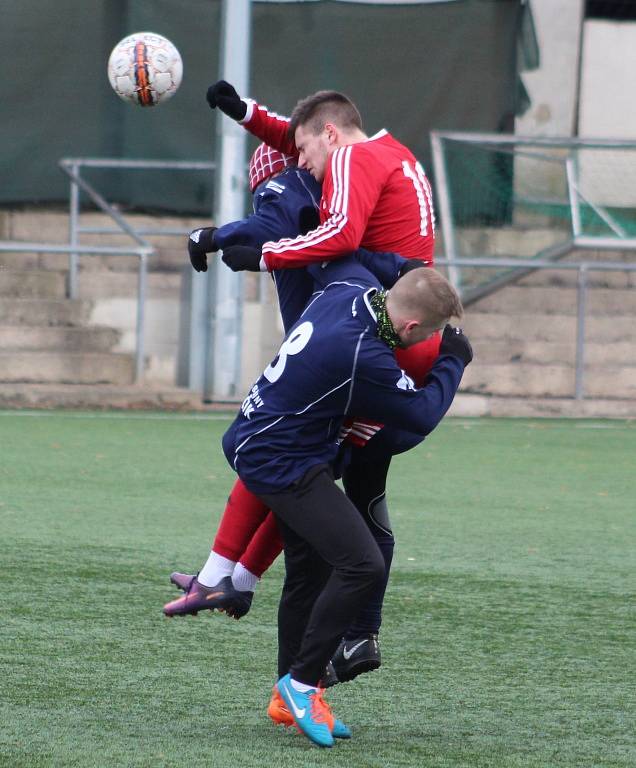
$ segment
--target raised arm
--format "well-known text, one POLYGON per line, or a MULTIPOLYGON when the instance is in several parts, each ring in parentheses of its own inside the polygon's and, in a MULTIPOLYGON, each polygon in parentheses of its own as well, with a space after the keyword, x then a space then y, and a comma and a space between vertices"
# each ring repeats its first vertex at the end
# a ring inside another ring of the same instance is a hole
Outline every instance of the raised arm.
POLYGON ((246 130, 270 146, 288 155, 299 157, 293 138, 288 137, 289 118, 280 116, 261 105, 250 99, 242 99, 231 84, 221 80, 208 88, 206 100, 212 109, 218 108, 225 114, 243 125, 246 130))

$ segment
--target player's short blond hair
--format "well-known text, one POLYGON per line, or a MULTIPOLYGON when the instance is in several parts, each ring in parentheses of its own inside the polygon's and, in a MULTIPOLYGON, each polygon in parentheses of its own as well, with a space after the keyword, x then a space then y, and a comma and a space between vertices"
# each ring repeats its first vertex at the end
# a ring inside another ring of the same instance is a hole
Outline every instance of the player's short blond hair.
POLYGON ((309 130, 314 134, 319 134, 327 122, 332 122, 340 128, 347 131, 355 129, 362 130, 362 119, 356 106, 347 96, 339 92, 331 90, 321 90, 298 102, 292 113, 288 130, 289 136, 293 138, 297 127, 301 125, 309 130))
POLYGON ((440 327, 453 317, 460 319, 463 314, 463 307, 457 291, 441 273, 432 268, 425 267, 411 270, 398 280, 390 291, 392 308, 404 319, 412 319, 422 323, 440 327))

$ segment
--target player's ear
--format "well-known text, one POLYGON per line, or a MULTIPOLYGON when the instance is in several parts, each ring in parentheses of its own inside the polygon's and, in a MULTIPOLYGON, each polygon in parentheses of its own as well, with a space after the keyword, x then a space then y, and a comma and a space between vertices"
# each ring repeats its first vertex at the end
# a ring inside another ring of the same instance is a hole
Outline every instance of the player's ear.
POLYGON ((403 340, 412 343, 414 339, 419 341, 419 335, 424 324, 416 320, 410 320, 405 322, 405 324, 402 330, 402 336, 403 340))
POLYGON ((330 145, 334 145, 338 142, 339 136, 339 132, 337 126, 331 122, 327 122, 324 127, 324 131, 326 134, 327 140, 330 145))
POLYGON ((422 324, 415 320, 410 320, 405 323, 404 330, 408 334, 410 334, 418 328, 422 324))

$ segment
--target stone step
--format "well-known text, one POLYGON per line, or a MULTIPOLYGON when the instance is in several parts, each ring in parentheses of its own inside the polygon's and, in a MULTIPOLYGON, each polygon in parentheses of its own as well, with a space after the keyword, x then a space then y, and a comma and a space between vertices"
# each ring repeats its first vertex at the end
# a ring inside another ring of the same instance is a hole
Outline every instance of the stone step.
MULTIPOLYGON (((513 316, 496 312, 481 312, 470 306, 460 324, 472 340, 504 339, 517 340, 531 339, 535 341, 558 341, 575 343, 577 319, 574 315, 544 315, 523 312, 513 316)), ((586 342, 594 341, 607 343, 620 342, 636 342, 636 323, 633 317, 628 315, 586 317, 585 330, 586 342)))
MULTIPOLYGON (((510 283, 510 285, 517 285, 551 287, 566 287, 576 290, 578 283, 578 270, 537 269, 530 274, 510 283)), ((587 285, 592 288, 630 289, 636 286, 636 271, 629 272, 589 270, 587 274, 587 285)), ((498 273, 494 270, 479 269, 466 267, 461 269, 461 277, 462 285, 466 290, 484 284, 498 273)), ((631 262, 636 266, 636 261, 631 262)))
MULTIPOLYGON (((573 366, 561 365, 540 365, 527 363, 507 364, 480 364, 477 359, 467 368, 460 388, 464 392, 502 396, 550 397, 572 397, 575 392, 575 372, 573 366)), ((620 399, 636 399, 636 367, 603 366, 585 369, 584 390, 586 396, 599 398, 620 399)))
POLYGON ((236 404, 225 403, 221 405, 204 404, 200 394, 183 388, 143 385, 126 385, 46 384, 4 383, 0 382, 0 408, 20 409, 25 408, 41 409, 68 408, 97 410, 112 409, 131 409, 165 411, 227 411, 233 415, 237 408, 236 404))
MULTIPOLYGON (((516 284, 532 286, 551 286, 577 288, 579 277, 578 270, 539 269, 520 279, 516 284)), ((614 271, 588 270, 586 280, 589 287, 597 288, 628 289, 636 287, 636 271, 614 271)), ((627 258, 615 260, 636 268, 636 255, 629 253, 627 258)), ((583 255, 582 260, 599 262, 603 260, 583 255)))
POLYGON ((133 383, 134 373, 134 360, 132 355, 109 353, 36 352, 32 351, 24 352, 0 352, 0 382, 10 382, 69 383, 84 384, 109 384, 126 385, 133 383))
POLYGON ((485 228, 458 227, 454 233, 459 251, 466 256, 478 256, 483 255, 509 257, 530 258, 542 250, 567 240, 569 235, 565 232, 560 232, 552 228, 536 228, 514 227, 485 228))
MULTIPOLYGON (((68 211, 37 210, 17 210, 3 212, 5 223, 0 228, 3 239, 14 240, 62 243, 68 243, 69 235, 69 216, 68 211)), ((127 223, 136 230, 179 229, 188 232, 200 226, 212 226, 210 218, 194 216, 187 217, 173 216, 161 216, 120 211, 127 223)), ((124 233, 107 234, 81 233, 80 238, 82 243, 96 245, 103 244, 130 245, 131 237, 124 233)), ((82 211, 79 222, 81 227, 117 228, 116 224, 108 215, 98 212, 82 211)), ((142 235, 158 247, 173 246, 176 238, 184 235, 142 235)))
MULTIPOLYGON (((187 234, 197 227, 211 226, 212 222, 208 217, 155 216, 146 214, 131 214, 123 212, 125 220, 135 229, 180 231, 180 234, 145 234, 141 235, 158 251, 148 262, 149 272, 159 271, 178 272, 187 262, 187 234)), ((69 242, 69 214, 64 211, 14 211, 0 212, 0 239, 33 242, 64 244, 69 242)), ((45 253, 2 253, 0 255, 0 265, 10 269, 30 269, 34 268, 67 271, 69 258, 67 254, 45 253)), ((138 271, 138 257, 131 255, 90 255, 79 254, 80 271, 138 271)), ((129 247, 134 243, 128 234, 120 233, 84 233, 79 234, 80 244, 87 245, 129 247)), ((82 212, 80 219, 81 227, 112 229, 118 226, 107 215, 95 212, 82 212)))
MULTIPOLYGON (((0 272, 7 270, 11 271, 32 270, 36 270, 41 268, 39 254, 27 252, 10 252, 0 251, 0 272)), ((66 257, 66 266, 68 266, 68 257, 66 257)), ((64 269, 63 265, 60 269, 64 269)))
POLYGON ((0 303, 0 324, 4 325, 59 326, 76 326, 87 322, 92 309, 92 302, 77 300, 27 299, 21 298, 1 298, 0 303))
POLYGON ((16 271, 0 270, 0 297, 63 299, 66 294, 66 276, 60 272, 33 270, 16 271))
MULTIPOLYGON (((187 418, 200 419, 209 418, 231 420, 236 411, 239 402, 204 403, 199 393, 182 388, 150 386, 145 384, 126 386, 105 385, 0 383, 0 409, 36 409, 49 410, 53 408, 79 409, 96 411, 113 409, 153 411, 184 411, 187 418)), ((571 397, 558 398, 500 397, 460 392, 455 398, 447 416, 459 418, 475 417, 577 418, 596 419, 636 419, 636 400, 586 398, 578 401, 571 397)), ((162 414, 150 414, 148 418, 162 418, 162 414)))
MULTIPOLYGON (((573 342, 565 344, 561 341, 511 340, 476 339, 472 337, 471 341, 478 364, 497 364, 510 363, 521 364, 532 363, 540 365, 560 364, 575 365, 576 346, 573 342)), ((601 342, 586 342, 584 352, 584 364, 590 366, 613 366, 636 365, 636 342, 619 341, 609 344, 601 342)), ((636 378, 636 368, 632 369, 636 378)))
MULTIPOLYGON (((567 243, 571 238, 571 232, 566 227, 560 230, 554 227, 545 228, 535 227, 516 226, 512 227, 482 228, 456 227, 455 237, 458 254, 468 257, 493 256, 511 258, 532 258, 545 249, 567 243)), ((634 260, 634 251, 626 251, 620 248, 610 249, 579 249, 571 250, 564 258, 575 261, 620 261, 626 258, 634 260)), ((436 239, 436 255, 443 256, 443 237, 439 236, 436 239)))
MULTIPOLYGON (((69 256, 63 253, 0 252, 0 270, 18 271, 29 270, 57 271, 67 274, 69 267, 69 256)), ((139 272, 139 257, 132 255, 79 254, 78 263, 80 275, 85 272, 139 272)), ((189 263, 187 248, 187 235, 177 238, 171 248, 160 248, 157 253, 149 258, 147 264, 149 273, 160 272, 177 272, 189 263)), ((96 243, 99 245, 113 245, 107 241, 96 243)))
POLYGON ((24 325, 14 326, 0 326, 0 349, 5 351, 14 350, 33 351, 38 350, 49 351, 86 352, 109 352, 116 346, 122 334, 113 328, 101 327, 43 326, 24 325))
MULTIPOLYGON (((473 394, 460 392, 455 398, 446 417, 545 418, 559 418, 619 420, 636 418, 636 399, 614 399, 585 397, 580 399, 572 397, 534 397, 522 396, 516 397, 473 394)), ((611 422, 604 421, 603 427, 611 427, 611 422)), ((2 390, 0 385, 0 405, 2 401, 2 390)), ((595 428, 593 422, 590 427, 595 428)))
MULTIPOLYGON (((543 287, 510 285, 496 293, 480 300, 470 306, 470 311, 509 313, 512 322, 517 313, 526 314, 533 311, 545 315, 561 314, 572 315, 577 312, 577 291, 572 289, 552 286, 543 287)), ((587 295, 587 315, 635 316, 636 312, 636 290, 618 290, 603 288, 591 288, 587 295)))
MULTIPOLYGON (((84 299, 92 299, 133 298, 137 297, 138 283, 137 277, 129 273, 109 272, 85 272, 79 275, 78 284, 79 298, 84 299)), ((147 278, 147 299, 158 299, 179 296, 181 281, 181 272, 177 273, 150 273, 147 278)))

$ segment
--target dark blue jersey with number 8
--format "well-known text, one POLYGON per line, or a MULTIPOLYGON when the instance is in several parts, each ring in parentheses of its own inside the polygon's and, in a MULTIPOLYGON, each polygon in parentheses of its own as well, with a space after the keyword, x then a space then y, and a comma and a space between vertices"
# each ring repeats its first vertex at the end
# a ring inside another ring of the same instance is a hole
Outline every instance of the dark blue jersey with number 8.
MULTIPOLYGON (((292 484, 314 465, 334 462, 338 452, 340 427, 345 416, 366 417, 396 428, 424 436, 435 428, 450 406, 463 374, 463 363, 455 356, 441 355, 433 367, 425 387, 416 390, 411 380, 399 367, 392 351, 377 335, 377 320, 369 299, 382 283, 353 256, 326 264, 310 268, 317 289, 298 320, 288 333, 277 355, 248 393, 235 420, 224 436, 223 447, 227 459, 249 489, 256 494, 278 492, 292 484)), ((394 283, 402 258, 373 253, 372 265, 394 273, 394 283)), ((382 285, 391 282, 384 276, 382 285)))

